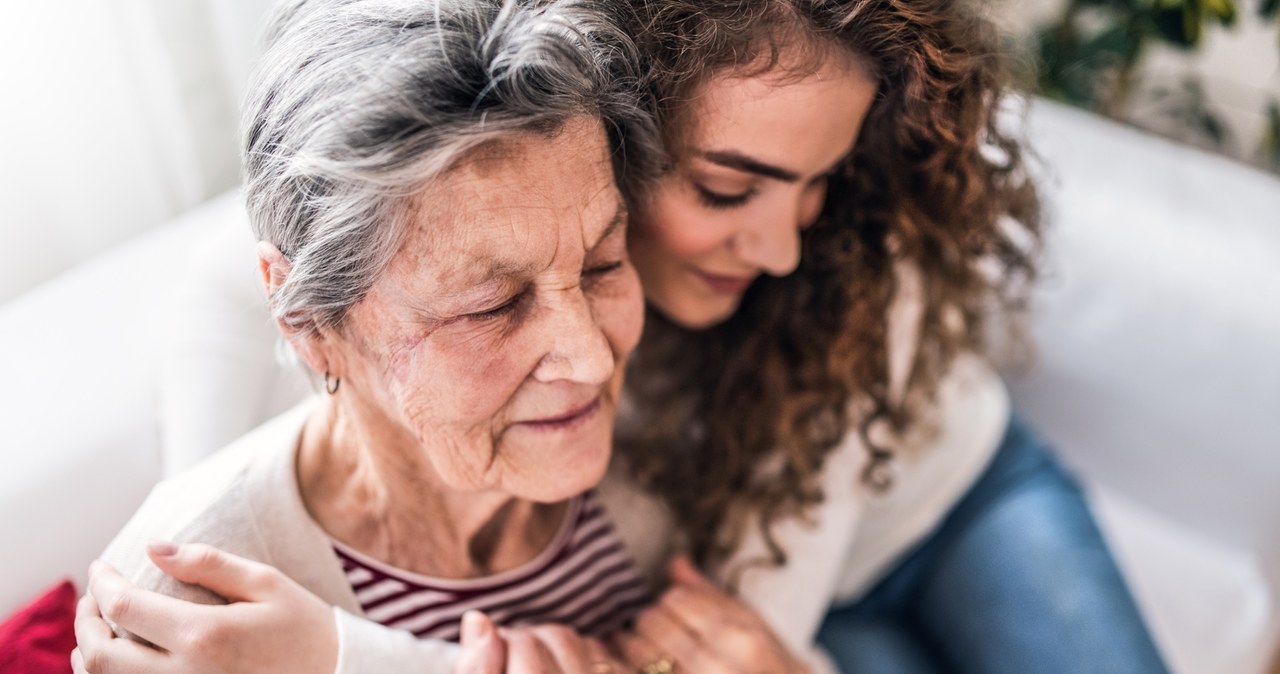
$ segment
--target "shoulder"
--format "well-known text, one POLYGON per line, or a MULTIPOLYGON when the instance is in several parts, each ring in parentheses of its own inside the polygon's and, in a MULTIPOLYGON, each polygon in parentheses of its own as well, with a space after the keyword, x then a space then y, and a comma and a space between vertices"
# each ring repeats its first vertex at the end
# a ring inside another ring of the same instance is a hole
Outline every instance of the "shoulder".
POLYGON ((147 559, 146 546, 150 541, 195 542, 206 543, 246 557, 261 559, 265 551, 257 531, 253 492, 268 482, 261 478, 284 453, 291 453, 296 442, 299 410, 294 410, 269 422, 190 469, 155 486, 142 505, 104 551, 101 558, 141 587, 195 600, 209 600, 212 596, 185 588, 162 574, 147 559))
POLYGON ((662 500, 641 488, 631 477, 624 458, 615 453, 610 469, 595 491, 596 497, 642 575, 653 582, 662 576, 665 563, 679 544, 675 537, 674 517, 662 500))

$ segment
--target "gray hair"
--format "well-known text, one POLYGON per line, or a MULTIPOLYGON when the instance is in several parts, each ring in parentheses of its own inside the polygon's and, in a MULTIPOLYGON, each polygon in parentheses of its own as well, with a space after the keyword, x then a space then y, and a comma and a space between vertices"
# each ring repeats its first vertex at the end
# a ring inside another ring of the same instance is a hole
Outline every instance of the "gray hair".
POLYGON ((637 90, 639 58, 615 17, 591 0, 290 0, 277 10, 268 34, 268 45, 246 103, 244 126, 245 201, 257 238, 274 244, 293 265, 288 278, 270 299, 274 316, 302 333, 340 325, 348 310, 363 298, 399 248, 412 215, 412 194, 475 147, 522 132, 554 133, 571 117, 587 113, 604 120, 612 151, 615 175, 626 194, 633 194, 656 176, 664 160, 653 118, 637 90))

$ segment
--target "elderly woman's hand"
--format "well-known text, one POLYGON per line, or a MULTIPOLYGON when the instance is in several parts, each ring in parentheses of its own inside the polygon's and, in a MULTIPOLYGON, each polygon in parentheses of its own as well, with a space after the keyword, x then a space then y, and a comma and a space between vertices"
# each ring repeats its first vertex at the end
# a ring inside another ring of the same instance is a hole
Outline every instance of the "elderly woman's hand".
POLYGON ((75 628, 79 648, 71 655, 75 674, 182 672, 186 673, 227 672, 317 673, 335 671, 339 636, 331 607, 277 570, 197 543, 178 546, 159 544, 148 548, 150 558, 162 571, 182 581, 207 588, 234 603, 225 606, 197 604, 138 588, 108 565, 98 562, 91 569, 88 592, 78 605, 75 628), (132 640, 116 638, 104 616, 125 630, 151 643, 154 647, 132 640))
POLYGON ((496 627, 488 617, 476 610, 464 614, 461 637, 462 655, 454 670, 455 674, 623 674, 632 671, 630 667, 618 659, 598 640, 581 636, 571 628, 559 625, 542 625, 522 627, 496 627))
POLYGON ((625 674, 631 671, 630 667, 610 653, 604 644, 595 639, 581 636, 574 629, 564 626, 547 624, 527 627, 497 629, 507 647, 505 669, 496 671, 508 674, 625 674))
POLYGON ((669 573, 672 584, 656 604, 640 614, 632 631, 619 633, 612 640, 613 647, 626 658, 632 668, 646 674, 670 674, 674 672, 705 674, 800 674, 808 671, 807 667, 788 651, 766 623, 754 610, 722 590, 700 574, 686 557, 678 557, 669 564, 669 573))

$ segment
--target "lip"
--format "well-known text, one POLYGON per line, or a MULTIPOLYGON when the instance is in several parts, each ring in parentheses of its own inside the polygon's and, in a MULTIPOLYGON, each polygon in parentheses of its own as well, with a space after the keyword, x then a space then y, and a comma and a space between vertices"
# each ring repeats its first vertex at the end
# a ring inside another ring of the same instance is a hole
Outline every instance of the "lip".
POLYGON ((519 425, 538 430, 553 431, 571 429, 583 423, 593 416, 601 407, 601 397, 597 395, 586 403, 557 416, 518 422, 519 425))
POLYGON ((692 273, 705 283, 714 292, 724 295, 739 295, 747 289, 755 279, 755 275, 749 276, 733 276, 709 273, 693 267, 692 273))

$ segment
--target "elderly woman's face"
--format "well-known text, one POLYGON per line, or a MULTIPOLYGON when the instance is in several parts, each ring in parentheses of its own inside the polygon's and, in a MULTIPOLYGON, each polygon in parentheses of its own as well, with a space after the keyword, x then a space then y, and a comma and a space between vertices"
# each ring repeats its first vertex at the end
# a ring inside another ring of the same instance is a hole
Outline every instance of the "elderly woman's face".
POLYGON ((625 359, 639 340, 643 313, 640 285, 626 252, 626 211, 614 181, 603 130, 597 119, 574 119, 552 138, 533 134, 482 151, 425 188, 417 200, 416 226, 368 296, 352 309, 342 331, 331 339, 330 360, 337 358, 343 375, 341 391, 366 419, 393 429, 397 446, 417 446, 446 487, 467 491, 496 491, 545 502, 566 498, 595 485, 607 466, 625 359))

